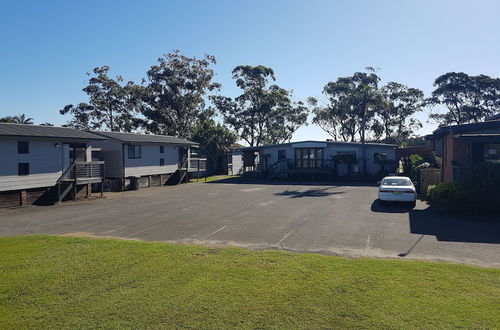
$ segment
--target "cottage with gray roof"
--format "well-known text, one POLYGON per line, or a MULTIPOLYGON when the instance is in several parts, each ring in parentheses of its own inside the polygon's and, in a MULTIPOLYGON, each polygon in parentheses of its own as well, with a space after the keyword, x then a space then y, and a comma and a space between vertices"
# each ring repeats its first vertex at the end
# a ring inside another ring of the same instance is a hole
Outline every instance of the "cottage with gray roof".
POLYGON ((359 142, 321 141, 305 141, 248 147, 239 149, 243 156, 243 163, 242 172, 250 171, 264 173, 269 179, 277 177, 299 178, 303 179, 312 178, 321 178, 328 179, 361 177, 364 173, 364 166, 366 166, 366 174, 374 176, 386 174, 395 170, 397 163, 395 156, 396 145, 379 143, 367 143, 363 144, 359 142))
MULTIPOLYGON (((133 182, 138 179, 140 187, 145 187, 162 185, 168 182, 179 183, 187 180, 189 174, 200 169, 199 162, 191 157, 192 148, 198 147, 198 143, 185 139, 164 135, 95 131, 91 133, 104 137, 105 141, 98 142, 95 146, 99 148, 98 156, 106 162, 106 176, 112 190, 128 189, 133 182)), ((206 163, 202 163, 201 168, 202 172, 206 163)))
POLYGON ((91 193, 89 184, 102 182, 102 174, 99 170, 104 167, 103 163, 92 163, 91 154, 91 147, 94 142, 105 140, 102 136, 65 127, 43 126, 22 124, 0 123, 0 207, 18 206, 37 202, 52 203, 68 198, 75 198, 80 195, 87 196, 91 193))

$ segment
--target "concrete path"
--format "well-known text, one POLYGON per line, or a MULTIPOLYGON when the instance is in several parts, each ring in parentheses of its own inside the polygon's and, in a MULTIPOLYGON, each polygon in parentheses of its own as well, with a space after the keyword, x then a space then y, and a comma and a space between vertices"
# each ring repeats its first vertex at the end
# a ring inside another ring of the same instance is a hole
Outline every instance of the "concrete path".
POLYGON ((108 194, 107 198, 52 207, 33 207, 5 210, 0 210, 0 236, 31 234, 72 234, 110 236, 157 241, 240 246, 253 249, 268 248, 327 253, 349 256, 412 258, 449 261, 500 268, 500 220, 467 217, 449 217, 436 214, 424 202, 418 202, 416 208, 412 210, 406 206, 380 206, 376 201, 376 187, 355 185, 333 186, 329 185, 279 184, 252 184, 229 180, 228 183, 204 183, 146 189, 139 191, 108 194))

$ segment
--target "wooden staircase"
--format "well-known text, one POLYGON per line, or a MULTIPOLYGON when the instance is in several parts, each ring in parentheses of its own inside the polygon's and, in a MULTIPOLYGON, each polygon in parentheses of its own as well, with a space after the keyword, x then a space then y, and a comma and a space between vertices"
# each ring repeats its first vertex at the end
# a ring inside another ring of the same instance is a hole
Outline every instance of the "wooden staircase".
POLYGON ((188 157, 184 157, 179 163, 177 169, 167 182, 167 184, 171 185, 175 185, 180 184, 184 182, 187 183, 189 179, 188 173, 189 171, 189 161, 188 157))
POLYGON ((268 173, 269 173, 266 179, 269 180, 275 179, 277 177, 281 178, 285 176, 286 168, 286 159, 282 159, 277 161, 268 167, 268 173))
POLYGON ((77 199, 78 187, 94 183, 101 183, 101 197, 103 196, 104 180, 105 180, 104 169, 104 161, 94 161, 92 162, 75 162, 68 167, 62 174, 54 186, 49 189, 39 200, 36 204, 43 205, 52 205, 60 203, 71 198, 75 200, 77 199))

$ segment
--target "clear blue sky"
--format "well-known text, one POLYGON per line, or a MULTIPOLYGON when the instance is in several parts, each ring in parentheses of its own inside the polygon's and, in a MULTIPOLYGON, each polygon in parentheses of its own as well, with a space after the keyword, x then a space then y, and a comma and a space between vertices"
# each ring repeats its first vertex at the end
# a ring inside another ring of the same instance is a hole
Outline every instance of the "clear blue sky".
MULTIPOLYGON (((87 100, 82 90, 88 79, 85 73, 100 65, 110 65, 113 75, 123 75, 126 79, 138 81, 161 54, 177 49, 187 56, 201 56, 205 53, 217 56, 216 79, 224 85, 221 93, 233 97, 238 93, 230 74, 232 68, 239 64, 264 65, 274 68, 279 86, 294 90, 295 100, 304 100, 309 96, 320 97, 325 83, 361 70, 367 66, 378 67, 382 82, 395 81, 419 88, 429 95, 434 79, 439 75, 452 70, 500 77, 500 1, 440 1, 400 1, 360 1, 290 1, 280 0, 254 1, 24 1, 1 1, 0 8, 0 116, 25 113, 39 123, 47 121, 59 125, 67 120, 57 112, 65 105, 87 100)), ((319 127, 309 124, 295 135, 294 140, 328 138, 319 127)), ((427 114, 421 114, 420 118, 424 124, 421 134, 430 132, 436 126, 427 123, 427 114)))

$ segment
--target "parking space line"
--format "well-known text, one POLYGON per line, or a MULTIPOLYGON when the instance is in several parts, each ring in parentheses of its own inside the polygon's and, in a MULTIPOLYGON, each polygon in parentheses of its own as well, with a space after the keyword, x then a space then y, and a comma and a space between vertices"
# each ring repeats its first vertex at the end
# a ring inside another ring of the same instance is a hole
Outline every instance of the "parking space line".
POLYGON ((363 256, 367 256, 369 250, 371 245, 371 235, 368 235, 366 242, 366 248, 363 256))
POLYGON ((156 225, 155 225, 147 228, 125 236, 125 238, 128 238, 137 234, 153 229, 160 226, 164 224, 165 223, 161 223, 156 225))
POLYGON ((217 230, 202 238, 200 239, 202 240, 206 239, 211 236, 219 232, 227 227, 228 226, 225 226, 221 227, 221 228, 217 230))
POLYGON ((293 230, 291 230, 291 231, 284 235, 282 239, 277 243, 278 248, 279 248, 283 247, 281 246, 284 241, 295 231, 293 230))

